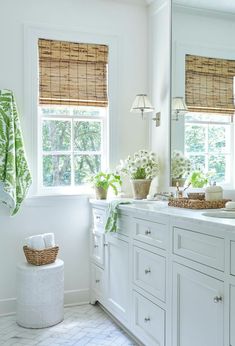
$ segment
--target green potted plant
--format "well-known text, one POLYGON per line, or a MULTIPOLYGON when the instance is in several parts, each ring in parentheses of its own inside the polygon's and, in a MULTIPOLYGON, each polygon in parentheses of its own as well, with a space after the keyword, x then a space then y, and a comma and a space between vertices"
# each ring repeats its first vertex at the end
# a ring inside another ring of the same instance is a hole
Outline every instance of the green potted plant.
POLYGON ((189 182, 192 187, 195 188, 202 188, 206 185, 208 184, 210 175, 209 173, 205 173, 199 170, 196 170, 192 172, 189 178, 189 182))
POLYGON ((155 153, 144 150, 137 151, 133 156, 128 156, 126 160, 121 160, 120 164, 117 168, 117 170, 130 178, 132 186, 133 194, 135 199, 142 199, 146 198, 149 192, 150 185, 153 178, 159 175, 159 167, 158 160, 155 153))
POLYGON ((121 179, 119 175, 112 173, 98 172, 98 173, 94 175, 90 178, 90 182, 91 182, 95 189, 96 199, 105 199, 107 198, 107 194, 109 187, 111 187, 116 195, 118 194, 118 189, 121 185, 121 179))

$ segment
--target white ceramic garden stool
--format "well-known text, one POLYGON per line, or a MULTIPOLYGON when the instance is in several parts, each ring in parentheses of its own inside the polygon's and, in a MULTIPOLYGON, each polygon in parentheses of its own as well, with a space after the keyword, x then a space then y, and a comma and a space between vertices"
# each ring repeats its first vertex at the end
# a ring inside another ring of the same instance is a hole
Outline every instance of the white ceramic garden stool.
POLYGON ((62 321, 64 316, 64 262, 58 259, 55 263, 40 266, 36 266, 26 263, 19 264, 17 267, 17 323, 21 326, 28 328, 45 328, 56 324, 62 321))

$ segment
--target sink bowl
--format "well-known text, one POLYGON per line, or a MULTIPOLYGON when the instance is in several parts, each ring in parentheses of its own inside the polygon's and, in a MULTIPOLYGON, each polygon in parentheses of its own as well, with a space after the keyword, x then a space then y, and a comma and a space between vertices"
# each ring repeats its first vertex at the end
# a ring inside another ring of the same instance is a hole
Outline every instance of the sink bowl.
POLYGON ((221 211, 220 211, 216 210, 218 211, 215 211, 205 212, 201 214, 204 216, 216 218, 220 218, 235 219, 235 212, 221 211))

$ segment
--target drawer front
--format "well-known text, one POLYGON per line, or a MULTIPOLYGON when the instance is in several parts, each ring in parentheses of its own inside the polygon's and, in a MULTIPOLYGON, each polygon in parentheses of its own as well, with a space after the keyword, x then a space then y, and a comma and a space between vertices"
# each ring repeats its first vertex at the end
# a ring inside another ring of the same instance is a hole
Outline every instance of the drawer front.
POLYGON ((96 293, 99 296, 105 297, 105 285, 104 274, 104 270, 99 267, 95 265, 92 265, 91 268, 91 278, 92 288, 96 293))
POLYGON ((230 244, 230 256, 231 266, 230 273, 235 276, 235 241, 231 241, 230 244))
POLYGON ((136 219, 135 220, 135 228, 134 239, 153 245, 162 249, 166 249, 167 239, 167 226, 163 224, 147 221, 136 219))
POLYGON ((165 311, 141 295, 134 291, 133 291, 134 323, 133 328, 136 335, 145 345, 152 346, 165 346, 165 311))
POLYGON ((95 230, 104 231, 105 224, 106 218, 106 211, 102 209, 94 208, 92 209, 93 219, 93 226, 95 230))
POLYGON ((93 231, 91 237, 91 256, 94 262, 101 266, 104 266, 104 234, 103 234, 99 232, 93 231))
POLYGON ((174 228, 174 253, 181 256, 200 263, 204 264, 217 269, 224 271, 224 239, 219 238, 187 230, 175 227, 174 228))
POLYGON ((156 297, 165 302, 166 280, 166 261, 164 257, 150 252, 135 246, 134 249, 134 283, 156 297))

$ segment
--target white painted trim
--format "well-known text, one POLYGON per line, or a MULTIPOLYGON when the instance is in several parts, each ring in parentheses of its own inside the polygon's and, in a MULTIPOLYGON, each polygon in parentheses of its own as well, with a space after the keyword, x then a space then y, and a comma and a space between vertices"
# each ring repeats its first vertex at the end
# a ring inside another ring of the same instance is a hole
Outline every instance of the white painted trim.
POLYGON ((108 162, 110 166, 116 164, 117 160, 117 151, 119 134, 117 130, 119 121, 118 102, 119 98, 118 93, 118 46, 119 40, 118 36, 111 35, 101 32, 94 32, 94 29, 90 30, 80 28, 76 28, 69 30, 65 27, 50 26, 41 24, 36 25, 28 23, 24 24, 24 106, 27 122, 25 119, 25 131, 30 135, 28 146, 29 158, 33 179, 33 184, 29 194, 33 195, 37 195, 38 191, 38 162, 37 158, 39 154, 38 149, 38 116, 37 118, 38 107, 37 103, 38 97, 38 81, 36 77, 36 73, 38 64, 37 43, 38 38, 53 39, 75 42, 79 42, 105 44, 109 46, 109 71, 108 75, 109 95, 109 121, 108 125, 109 131, 109 139, 108 162))
MULTIPOLYGON (((89 287, 84 289, 72 290, 68 290, 64 292, 64 306, 66 307, 80 305, 89 304, 90 298, 90 291, 89 287)), ((0 317, 6 316, 13 315, 16 313, 16 298, 10 298, 6 299, 1 299, 0 302, 0 317)))

